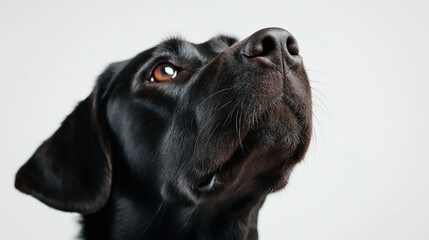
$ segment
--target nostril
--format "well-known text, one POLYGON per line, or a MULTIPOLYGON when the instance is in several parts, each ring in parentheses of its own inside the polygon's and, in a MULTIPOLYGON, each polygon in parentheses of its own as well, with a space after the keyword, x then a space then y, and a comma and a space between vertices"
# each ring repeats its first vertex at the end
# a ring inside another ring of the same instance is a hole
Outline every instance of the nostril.
POLYGON ((299 55, 299 49, 297 41, 292 37, 289 37, 287 40, 286 44, 288 52, 293 56, 295 55, 299 55))
POLYGON ((266 36, 268 37, 263 38, 262 43, 262 50, 259 56, 266 56, 268 55, 275 50, 276 46, 276 42, 275 41, 271 36, 266 36))
POLYGON ((277 46, 276 45, 276 39, 270 35, 266 36, 262 37, 264 38, 258 38, 250 39, 243 48, 242 50, 242 54, 249 58, 268 56, 274 52, 277 46))

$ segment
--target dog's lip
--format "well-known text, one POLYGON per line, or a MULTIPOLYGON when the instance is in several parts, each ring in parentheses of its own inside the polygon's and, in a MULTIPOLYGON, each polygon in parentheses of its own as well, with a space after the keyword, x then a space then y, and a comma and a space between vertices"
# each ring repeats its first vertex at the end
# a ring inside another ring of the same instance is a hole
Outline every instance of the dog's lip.
POLYGON ((196 193, 201 196, 202 195, 215 194, 219 190, 225 187, 225 183, 232 177, 230 173, 234 172, 243 165, 247 154, 251 150, 244 151, 242 145, 245 141, 247 136, 250 129, 240 136, 236 144, 231 148, 230 153, 215 169, 216 170, 211 171, 199 180, 197 185, 193 188, 196 193))

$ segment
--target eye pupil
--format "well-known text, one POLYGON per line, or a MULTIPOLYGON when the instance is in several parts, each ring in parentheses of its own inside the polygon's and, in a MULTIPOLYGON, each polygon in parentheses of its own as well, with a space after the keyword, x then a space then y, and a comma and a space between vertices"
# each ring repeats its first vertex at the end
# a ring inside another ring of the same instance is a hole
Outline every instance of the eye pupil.
POLYGON ((177 76, 177 71, 173 65, 166 63, 164 63, 159 65, 154 69, 152 76, 152 81, 156 81, 160 82, 167 81, 177 76))

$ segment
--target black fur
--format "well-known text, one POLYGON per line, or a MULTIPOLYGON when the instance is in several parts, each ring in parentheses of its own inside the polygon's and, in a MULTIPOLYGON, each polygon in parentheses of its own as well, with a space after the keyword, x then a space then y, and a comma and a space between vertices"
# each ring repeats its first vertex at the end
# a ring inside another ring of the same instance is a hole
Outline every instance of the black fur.
POLYGON ((311 97, 310 88, 295 39, 285 30, 272 28, 261 30, 240 42, 230 37, 218 36, 202 44, 195 44, 179 39, 170 39, 126 61, 111 64, 99 78, 91 95, 77 106, 51 138, 45 141, 16 175, 16 187, 21 191, 32 195, 49 206, 62 210, 82 213, 82 239, 258 239, 257 226, 258 212, 267 194, 285 187, 292 167, 302 159, 309 145, 311 130, 311 97), (151 82, 153 69, 161 63, 170 63, 178 69, 177 77, 165 82, 151 82))

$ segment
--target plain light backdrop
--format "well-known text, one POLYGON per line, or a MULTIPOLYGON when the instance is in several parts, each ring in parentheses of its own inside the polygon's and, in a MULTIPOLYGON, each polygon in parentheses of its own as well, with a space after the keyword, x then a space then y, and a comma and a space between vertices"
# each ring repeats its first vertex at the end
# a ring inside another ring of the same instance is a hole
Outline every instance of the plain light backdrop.
POLYGON ((0 0, 0 239, 74 239, 78 233, 77 214, 65 213, 49 208, 33 198, 15 191, 13 184, 16 171, 31 155, 41 142, 51 135, 76 104, 90 93, 96 77, 109 62, 127 59, 172 35, 179 35, 193 42, 204 42, 220 32, 243 38, 262 28, 275 26, 287 29, 297 38, 311 81, 314 97, 314 132, 311 147, 304 161, 295 168, 288 186, 283 190, 270 196, 261 211, 259 221, 260 239, 329 240, 429 239, 429 75, 428 71, 429 47, 429 2, 421 0, 398 1, 394 0, 357 0, 221 1, 96 1, 0 0))

